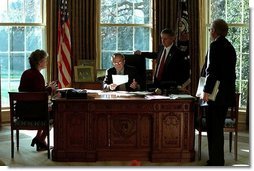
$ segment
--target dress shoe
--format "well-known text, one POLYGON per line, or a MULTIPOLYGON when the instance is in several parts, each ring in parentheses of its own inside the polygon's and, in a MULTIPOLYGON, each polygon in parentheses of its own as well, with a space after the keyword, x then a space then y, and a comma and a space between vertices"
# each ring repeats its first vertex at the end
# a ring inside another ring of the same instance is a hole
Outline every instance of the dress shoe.
POLYGON ((207 160, 207 164, 204 166, 224 166, 224 161, 222 162, 215 161, 207 160))
MULTIPOLYGON (((43 151, 49 150, 48 149, 47 145, 46 147, 38 147, 37 150, 38 152, 43 151)), ((50 146, 49 148, 50 150, 53 149, 53 146, 50 146)))
POLYGON ((49 149, 46 147, 41 147, 37 145, 36 151, 37 149, 38 153, 40 151, 45 151, 49 149))
POLYGON ((36 146, 36 150, 39 151, 44 151, 48 149, 48 145, 44 142, 37 141, 36 146))
POLYGON ((37 138, 33 138, 31 144, 31 145, 33 148, 36 143, 37 145, 38 139, 37 138))

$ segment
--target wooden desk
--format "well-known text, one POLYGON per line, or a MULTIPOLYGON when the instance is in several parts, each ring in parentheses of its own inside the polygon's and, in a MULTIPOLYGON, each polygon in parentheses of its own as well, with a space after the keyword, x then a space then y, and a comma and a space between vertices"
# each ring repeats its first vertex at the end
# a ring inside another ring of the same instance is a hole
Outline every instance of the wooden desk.
POLYGON ((141 98, 105 97, 101 97, 86 99, 57 99, 54 103, 55 112, 54 131, 54 147, 52 153, 52 160, 57 161, 87 161, 91 162, 100 161, 122 161, 135 159, 139 160, 157 162, 187 162, 195 160, 194 141, 194 99, 168 100, 149 100, 141 98))

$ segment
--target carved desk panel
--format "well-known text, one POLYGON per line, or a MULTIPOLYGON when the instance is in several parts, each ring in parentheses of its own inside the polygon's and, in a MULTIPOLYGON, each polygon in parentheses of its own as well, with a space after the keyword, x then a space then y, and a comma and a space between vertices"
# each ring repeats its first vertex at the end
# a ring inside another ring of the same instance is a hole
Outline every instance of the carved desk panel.
POLYGON ((80 99, 71 100, 61 98, 54 101, 55 120, 54 123, 54 148, 52 152, 52 159, 56 161, 110 161, 131 160, 135 159, 156 162, 180 162, 193 161, 195 158, 194 143, 194 99, 176 100, 148 100, 143 98, 109 99, 80 99))

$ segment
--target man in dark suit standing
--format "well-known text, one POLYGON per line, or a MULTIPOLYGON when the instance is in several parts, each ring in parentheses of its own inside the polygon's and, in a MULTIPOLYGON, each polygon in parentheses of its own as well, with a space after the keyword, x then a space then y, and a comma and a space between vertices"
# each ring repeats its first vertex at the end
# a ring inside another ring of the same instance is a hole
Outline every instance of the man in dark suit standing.
POLYGON ((162 45, 159 47, 159 51, 157 52, 142 52, 139 50, 135 51, 134 54, 140 55, 147 58, 152 59, 156 59, 157 65, 154 73, 153 84, 154 82, 154 87, 161 88, 163 85, 163 83, 170 83, 174 84, 179 87, 180 87, 189 79, 190 75, 190 68, 187 57, 186 58, 179 48, 178 49, 174 43, 176 38, 175 34, 171 29, 165 28, 167 29, 162 30, 160 35, 161 37, 161 41, 162 45))
POLYGON ((139 80, 140 82, 140 77, 135 67, 126 65, 125 62, 125 57, 123 54, 119 53, 116 53, 112 55, 111 59, 114 67, 107 69, 103 83, 103 86, 104 90, 108 90, 127 91, 133 91, 138 90, 140 89, 139 80), (113 80, 112 75, 128 75, 128 82, 124 84, 118 85, 113 83, 113 80))
POLYGON ((230 42, 225 38, 228 32, 228 26, 226 22, 222 19, 218 19, 213 21, 209 30, 212 41, 206 56, 205 64, 204 64, 201 75, 206 77, 205 85, 201 97, 208 105, 208 109, 206 114, 207 126, 208 149, 209 155, 209 159, 207 162, 207 166, 222 166, 225 164, 224 157, 224 133, 223 129, 227 112, 229 106, 234 105, 235 93, 235 85, 236 75, 235 71, 236 61, 236 53, 234 48, 230 42), (209 93, 210 95, 213 90, 216 80, 220 81, 218 93, 214 102, 208 99, 209 93))

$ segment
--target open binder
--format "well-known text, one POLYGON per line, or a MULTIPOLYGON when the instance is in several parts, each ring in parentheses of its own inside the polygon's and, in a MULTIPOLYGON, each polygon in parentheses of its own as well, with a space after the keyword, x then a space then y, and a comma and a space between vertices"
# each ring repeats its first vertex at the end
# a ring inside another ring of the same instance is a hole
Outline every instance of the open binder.
MULTIPOLYGON (((206 77, 200 77, 197 90, 196 95, 196 97, 200 97, 202 95, 204 87, 206 81, 206 77)), ((215 83, 212 93, 208 96, 209 101, 210 100, 215 101, 217 94, 219 90, 219 87, 220 81, 217 80, 215 83)))

